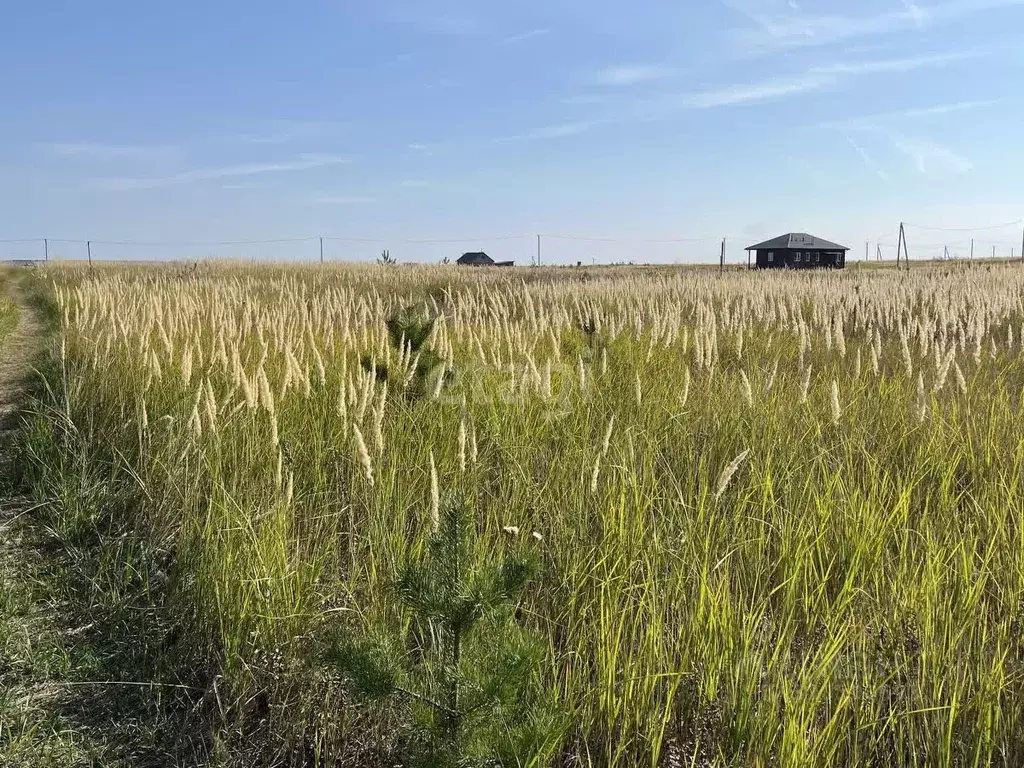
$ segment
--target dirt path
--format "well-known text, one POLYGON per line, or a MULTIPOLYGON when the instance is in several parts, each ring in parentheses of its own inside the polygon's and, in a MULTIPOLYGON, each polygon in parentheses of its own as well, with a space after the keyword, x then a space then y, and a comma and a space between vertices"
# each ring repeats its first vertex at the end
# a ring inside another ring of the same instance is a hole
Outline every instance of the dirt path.
POLYGON ((11 334, 0 342, 0 451, 6 456, 10 449, 9 443, 17 411, 21 404, 32 370, 33 360, 40 350, 43 340, 43 326, 38 317, 36 308, 28 301, 15 273, 9 273, 5 282, 7 293, 17 306, 19 311, 18 324, 11 334))

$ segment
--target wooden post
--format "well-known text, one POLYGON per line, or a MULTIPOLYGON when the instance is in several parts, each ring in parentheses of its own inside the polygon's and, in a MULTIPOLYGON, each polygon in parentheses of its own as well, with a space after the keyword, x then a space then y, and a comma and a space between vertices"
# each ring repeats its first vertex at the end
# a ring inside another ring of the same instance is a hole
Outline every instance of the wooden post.
POLYGON ((721 244, 720 263, 720 275, 724 274, 724 267, 725 253, 726 241, 724 237, 721 244))
POLYGON ((48 239, 44 237, 44 261, 48 262, 48 239))
POLYGON ((319 239, 319 249, 320 263, 323 264, 324 262, 323 239, 322 235, 319 239))
POLYGON ((974 255, 974 238, 971 239, 970 252, 970 259, 972 259, 973 261, 974 255))
POLYGON ((91 244, 91 241, 87 241, 87 245, 88 263, 91 270, 92 268, 91 244))
POLYGON ((747 252, 748 256, 748 270, 751 269, 752 264, 751 263, 751 252, 748 248, 747 252))

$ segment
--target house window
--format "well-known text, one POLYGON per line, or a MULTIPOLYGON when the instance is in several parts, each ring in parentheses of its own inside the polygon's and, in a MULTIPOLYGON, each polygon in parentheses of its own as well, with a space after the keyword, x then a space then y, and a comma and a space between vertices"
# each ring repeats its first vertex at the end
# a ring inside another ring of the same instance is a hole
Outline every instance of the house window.
POLYGON ((820 263, 820 252, 815 252, 814 255, 814 262, 816 263, 820 263))
POLYGON ((798 251, 796 251, 794 255, 794 260, 796 263, 800 263, 802 258, 802 252, 798 251))
POLYGON ((772 263, 774 262, 774 252, 772 251, 768 251, 767 254, 767 263, 771 264, 772 263))

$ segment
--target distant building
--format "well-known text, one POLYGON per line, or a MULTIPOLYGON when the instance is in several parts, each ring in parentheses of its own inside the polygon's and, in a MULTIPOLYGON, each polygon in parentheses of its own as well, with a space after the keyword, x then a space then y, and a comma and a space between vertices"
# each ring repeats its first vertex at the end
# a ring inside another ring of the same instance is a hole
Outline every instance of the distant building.
POLYGON ((850 248, 804 233, 789 233, 747 248, 747 252, 756 252, 756 269, 786 269, 845 268, 845 255, 850 248))
POLYGON ((484 252, 468 252, 459 258, 456 263, 463 266, 486 266, 509 267, 514 265, 514 261, 496 262, 484 252))

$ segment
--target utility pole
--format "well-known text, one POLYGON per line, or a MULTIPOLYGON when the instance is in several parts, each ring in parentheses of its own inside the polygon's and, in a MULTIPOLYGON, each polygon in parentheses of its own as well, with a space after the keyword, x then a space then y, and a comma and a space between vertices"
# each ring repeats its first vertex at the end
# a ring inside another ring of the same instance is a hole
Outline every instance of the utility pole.
POLYGON ((896 267, 899 267, 901 248, 907 265, 907 269, 909 270, 909 254, 906 242, 904 223, 900 222, 898 238, 896 267))
POLYGON ((720 275, 724 274, 725 252, 726 244, 726 240, 724 237, 721 244, 720 263, 720 275))
POLYGON ((87 241, 87 245, 88 263, 91 271, 92 267, 91 244, 91 241, 87 241))
POLYGON ((48 262, 48 239, 44 237, 44 261, 48 262))
POLYGON ((971 241, 970 250, 970 259, 972 259, 973 261, 974 255, 974 240, 972 237, 971 241))
POLYGON ((867 262, 869 257, 869 241, 865 241, 865 257, 864 261, 867 262))
POLYGON ((323 264, 324 262, 323 239, 322 235, 319 239, 319 251, 320 263, 323 264))

